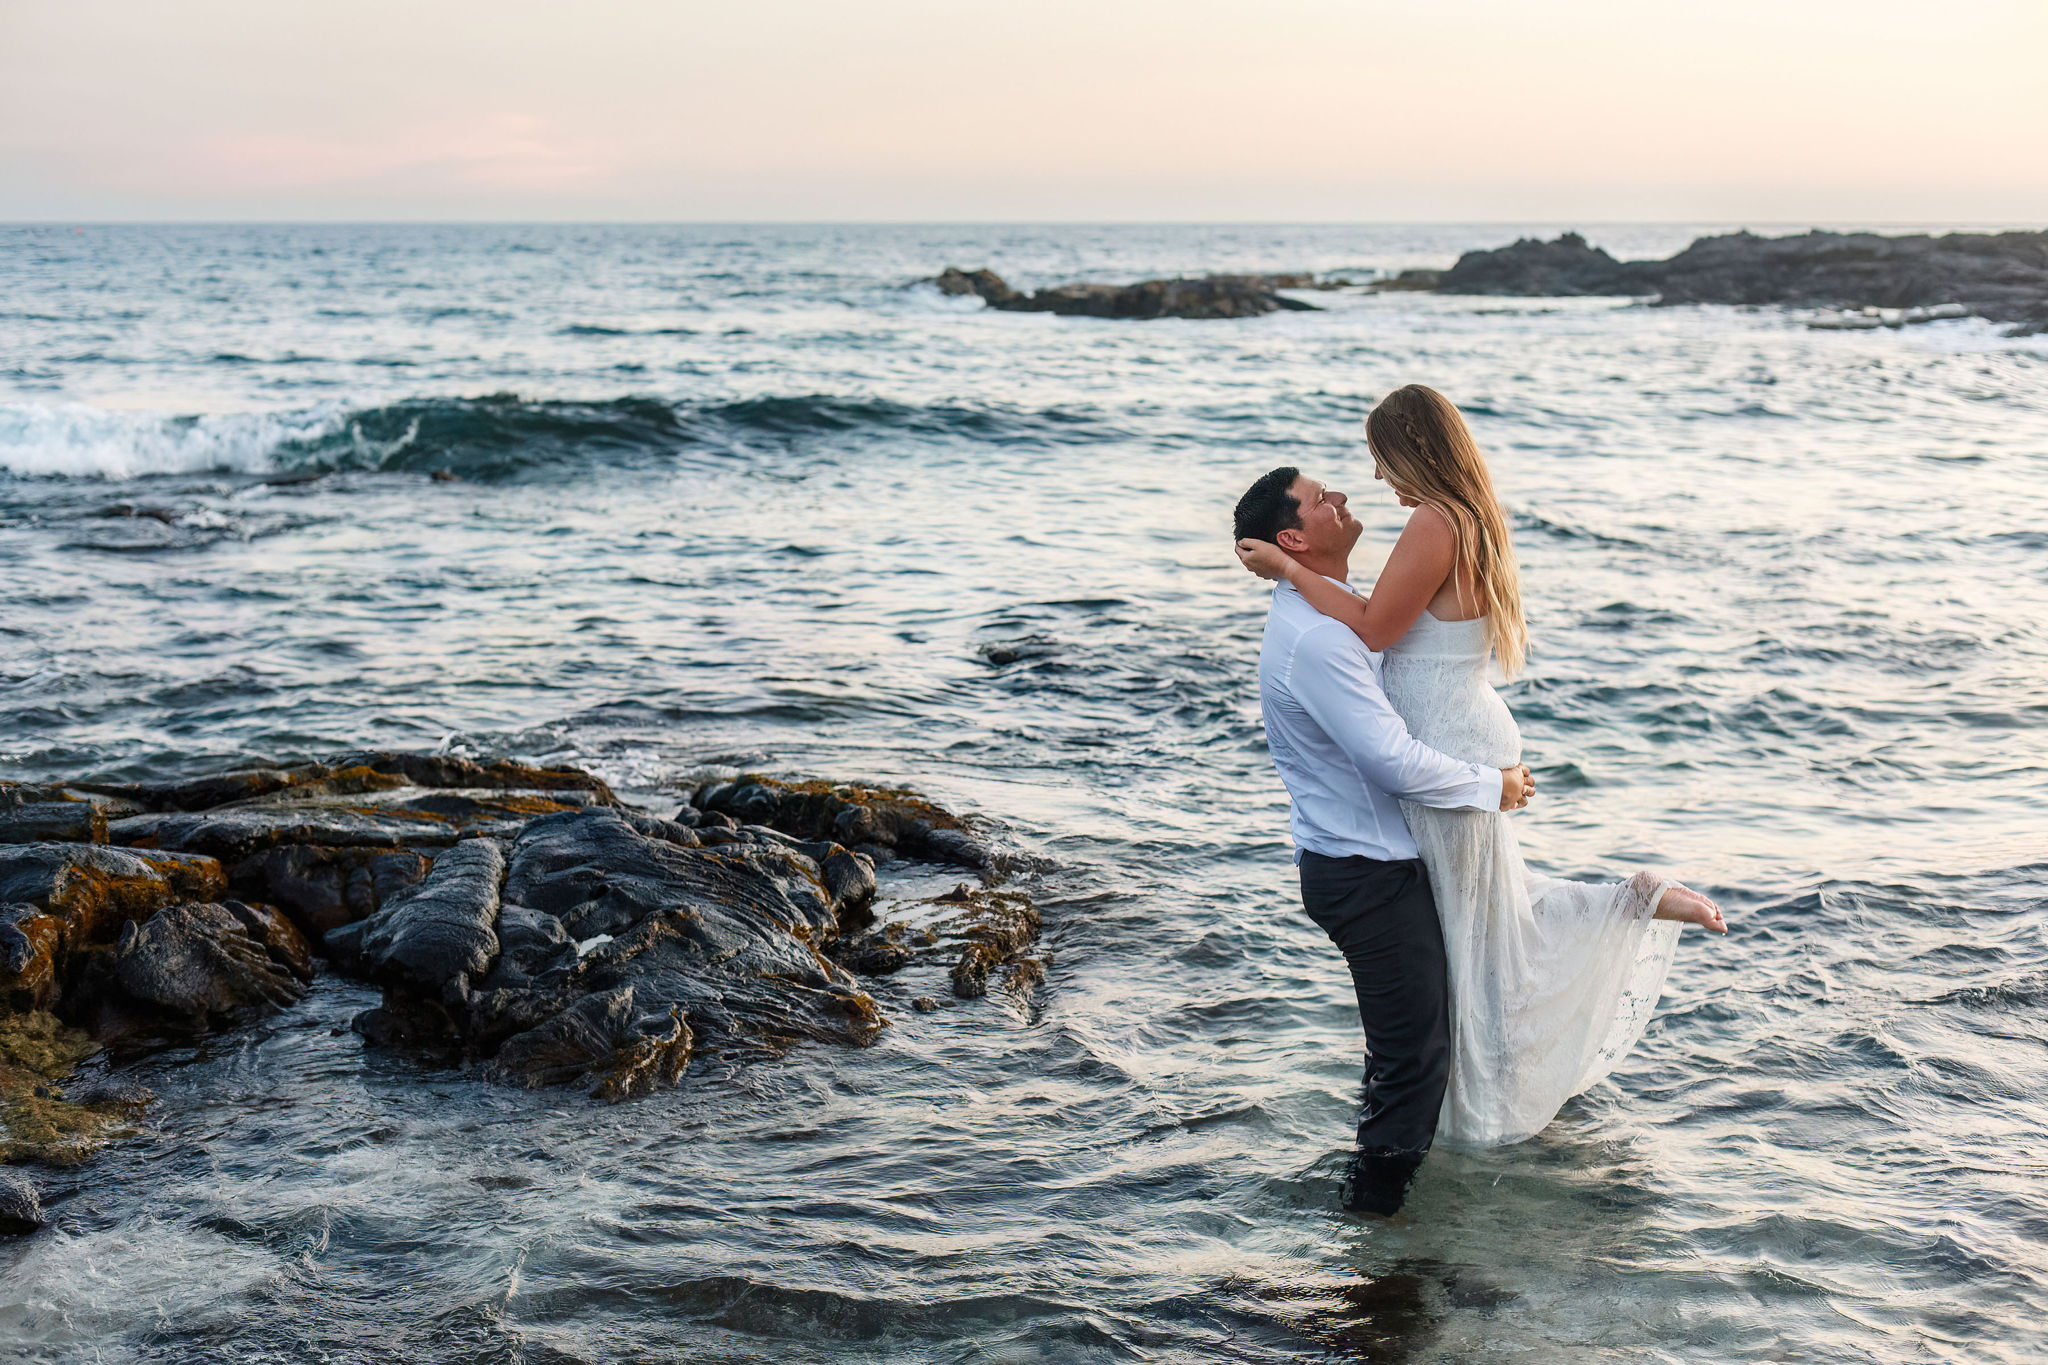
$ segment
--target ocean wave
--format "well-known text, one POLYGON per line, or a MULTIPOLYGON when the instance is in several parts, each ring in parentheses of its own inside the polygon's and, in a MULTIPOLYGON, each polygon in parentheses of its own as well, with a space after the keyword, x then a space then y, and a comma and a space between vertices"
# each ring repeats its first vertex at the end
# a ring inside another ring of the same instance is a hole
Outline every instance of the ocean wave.
POLYGON ((91 477, 120 480, 149 475, 214 471, 257 472, 272 470, 277 451, 327 438, 346 424, 344 413, 316 410, 290 414, 243 414, 172 416, 156 413, 106 410, 82 403, 49 404, 0 403, 0 470, 24 476, 91 477))
POLYGON ((815 395, 766 397, 715 403, 674 403, 648 397, 596 401, 534 400, 500 394, 470 398, 422 398, 356 410, 334 405, 287 414, 173 415, 105 410, 85 404, 0 403, 0 470, 22 476, 124 480, 152 475, 227 472, 258 474, 347 470, 452 474, 482 480, 508 478, 536 469, 658 458, 689 450, 734 454, 870 435, 925 441, 1088 444, 1127 437, 1088 411, 965 405, 913 405, 882 399, 815 395))

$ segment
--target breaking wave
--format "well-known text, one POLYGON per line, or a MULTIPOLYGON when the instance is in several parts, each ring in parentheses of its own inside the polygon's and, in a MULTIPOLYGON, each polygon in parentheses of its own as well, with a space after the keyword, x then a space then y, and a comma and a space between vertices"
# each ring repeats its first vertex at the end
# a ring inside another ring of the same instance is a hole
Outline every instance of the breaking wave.
POLYGON ((446 471, 466 478, 497 479, 554 466, 657 459, 680 452, 738 453, 881 435, 914 441, 1062 445, 1124 440, 1129 436, 1086 410, 907 404, 881 399, 816 395, 759 398, 713 403, 673 403, 648 397, 596 401, 534 400, 500 394, 471 398, 425 398, 360 409, 331 405, 293 413, 184 416, 107 410, 84 404, 0 404, 0 469, 18 476, 123 480, 164 474, 309 472, 344 469, 420 473, 446 471))

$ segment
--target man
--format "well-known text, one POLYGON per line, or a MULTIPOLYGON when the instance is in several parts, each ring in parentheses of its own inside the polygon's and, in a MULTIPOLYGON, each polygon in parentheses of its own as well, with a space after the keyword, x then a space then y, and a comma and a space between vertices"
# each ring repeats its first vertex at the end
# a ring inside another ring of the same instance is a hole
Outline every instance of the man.
MULTIPOLYGON (((1450 1046, 1445 951, 1427 874, 1398 807, 1399 799, 1447 809, 1510 810, 1526 805, 1534 786, 1526 766, 1500 770, 1454 760, 1414 740, 1381 689, 1381 659, 1345 625, 1318 612, 1285 580, 1275 587, 1260 657, 1261 706, 1272 759, 1292 799, 1290 820, 1304 908, 1344 954, 1352 974, 1366 1040, 1364 1100, 1347 1208, 1386 1216, 1398 1211, 1415 1172, 1432 1143, 1448 1077, 1450 1046)), ((1276 543, 1308 568, 1348 587, 1349 556, 1362 530, 1344 495, 1288 466, 1265 475, 1246 492, 1235 510, 1235 535, 1276 543)))

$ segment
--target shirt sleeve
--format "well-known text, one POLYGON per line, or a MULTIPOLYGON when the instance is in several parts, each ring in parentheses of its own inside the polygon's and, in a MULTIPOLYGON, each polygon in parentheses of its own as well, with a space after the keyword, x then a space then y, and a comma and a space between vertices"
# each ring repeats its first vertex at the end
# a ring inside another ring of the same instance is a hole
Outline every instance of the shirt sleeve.
POLYGON ((1290 671, 1290 690, 1301 706, 1371 784, 1396 797, 1436 808, 1498 810, 1504 784, 1501 770, 1455 760, 1415 740, 1388 700, 1366 657, 1346 628, 1336 623, 1307 632, 1297 643, 1295 665, 1290 671))

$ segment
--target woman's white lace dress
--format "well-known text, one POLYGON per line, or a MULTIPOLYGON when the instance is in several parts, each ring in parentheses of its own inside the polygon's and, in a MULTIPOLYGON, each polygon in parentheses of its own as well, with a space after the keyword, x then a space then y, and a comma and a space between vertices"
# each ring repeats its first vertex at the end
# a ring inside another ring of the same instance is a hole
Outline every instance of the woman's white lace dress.
MULTIPOLYGON (((1614 885, 1564 882, 1527 871, 1509 818, 1501 813, 1433 809, 1403 801, 1402 809, 1430 875, 1447 951, 1453 1060, 1437 1138, 1458 1146, 1494 1146, 1521 1141, 1542 1130, 1566 1100, 1602 1079, 1639 1039, 1658 1000, 1681 925, 1651 918, 1667 881, 1645 871, 1614 885)), ((1519 728, 1490 683, 1490 642, 1485 619, 1447 623, 1426 612, 1383 660, 1385 693, 1416 739, 1452 757, 1500 768, 1522 761, 1519 728)))

